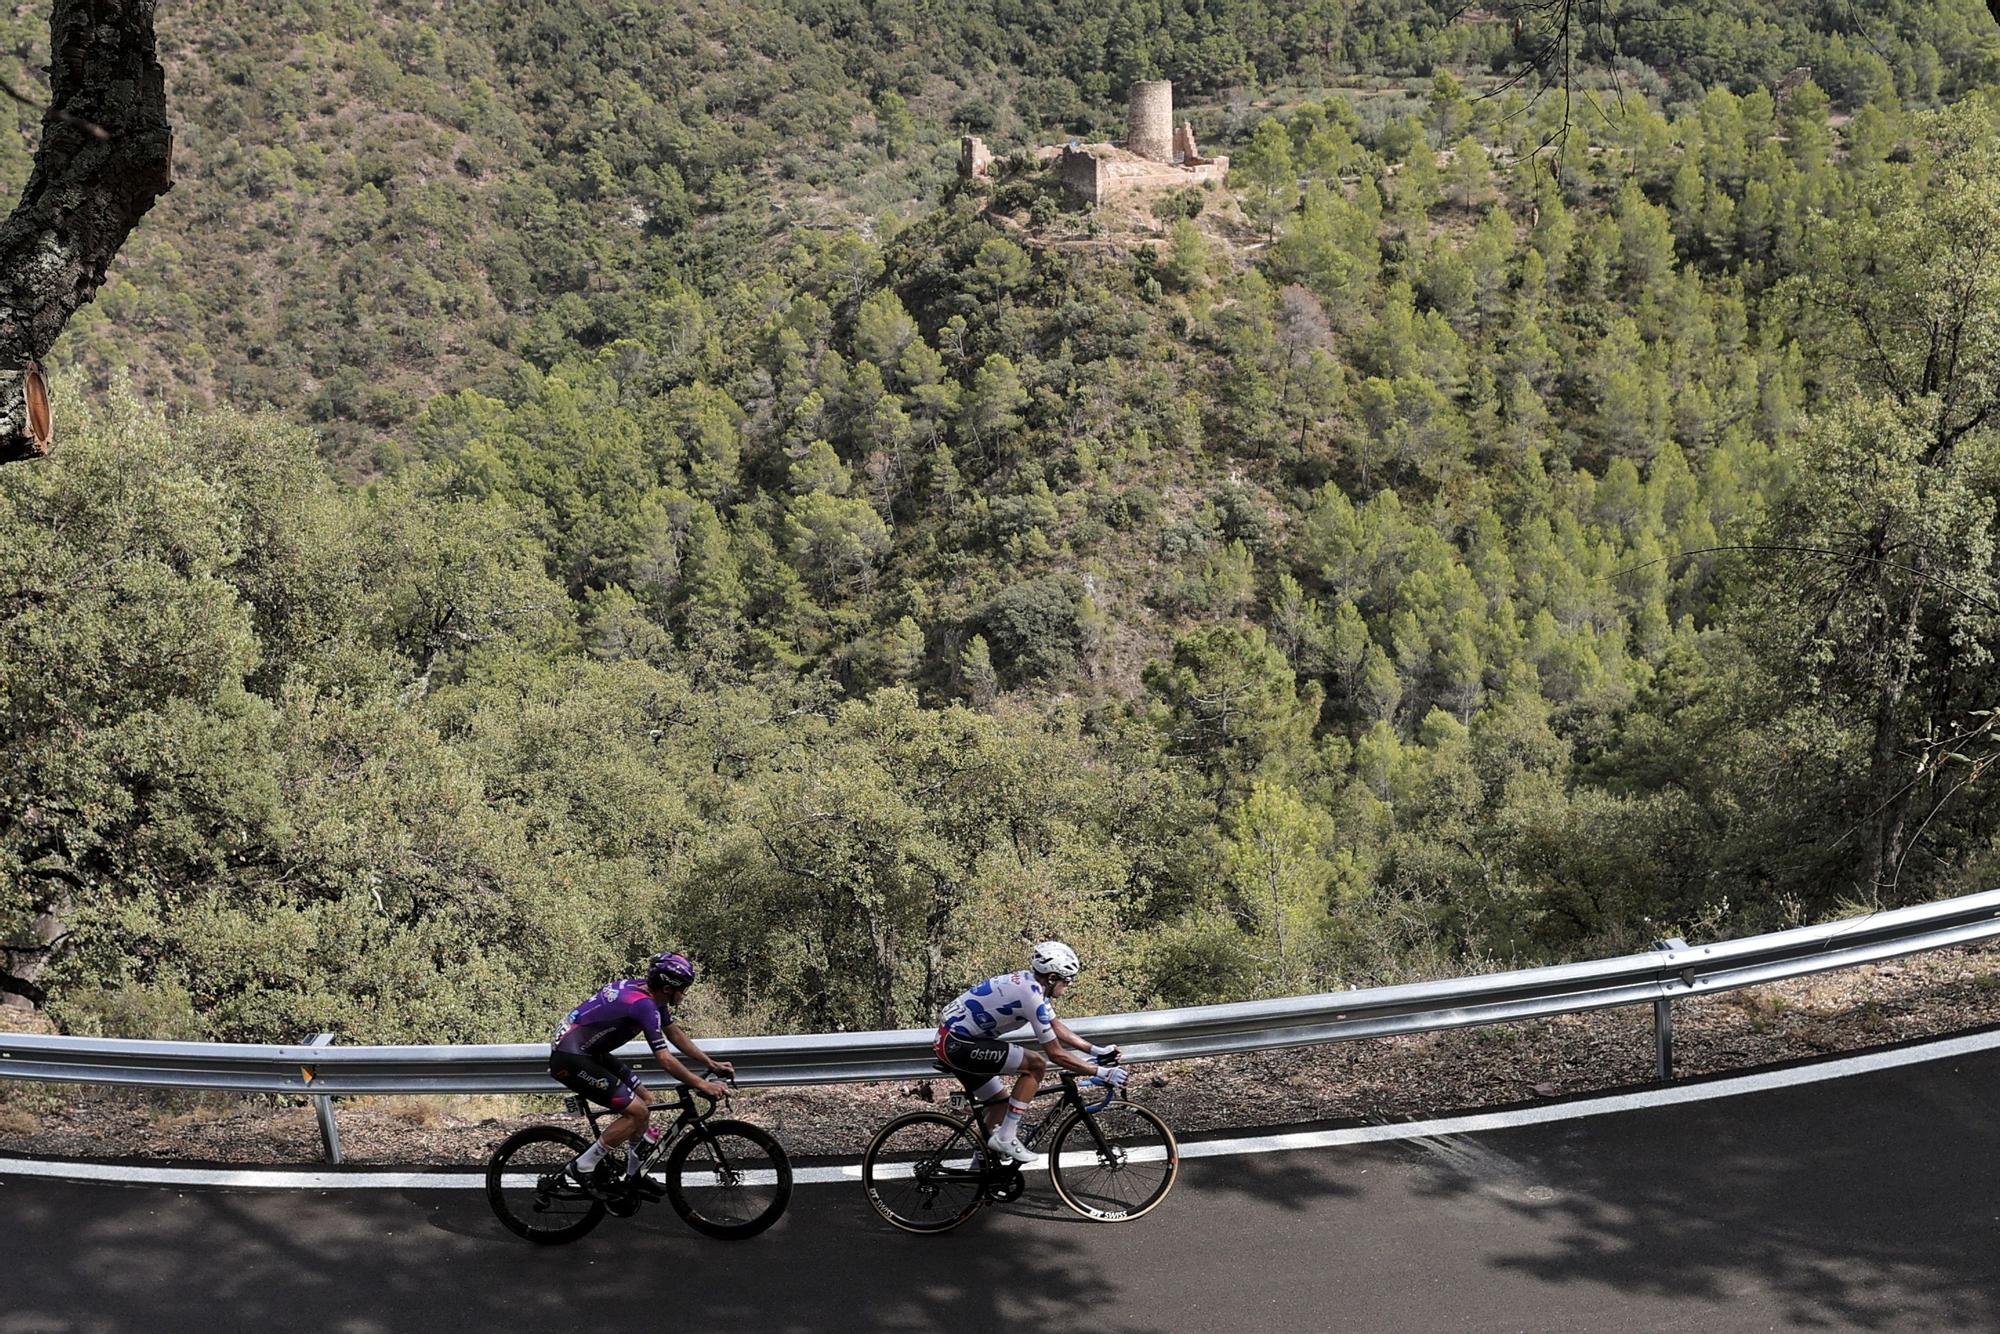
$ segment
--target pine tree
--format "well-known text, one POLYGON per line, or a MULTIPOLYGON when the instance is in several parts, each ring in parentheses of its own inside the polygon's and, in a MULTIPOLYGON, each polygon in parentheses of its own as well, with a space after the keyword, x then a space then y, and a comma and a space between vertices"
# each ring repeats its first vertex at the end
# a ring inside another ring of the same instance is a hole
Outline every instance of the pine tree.
POLYGON ((1467 134, 1453 145, 1451 161, 1443 172, 1442 189, 1444 199, 1456 207, 1469 210, 1483 208, 1492 201, 1494 194, 1491 165, 1486 149, 1475 139, 1467 134))
POLYGON ((958 671, 961 688, 976 709, 985 709, 991 706, 998 692, 998 680, 987 642, 983 635, 974 635, 961 653, 958 671))
POLYGON ((1275 238, 1279 220, 1292 210, 1298 196, 1298 170, 1293 160, 1291 140, 1282 123, 1274 117, 1266 117, 1257 127, 1248 146, 1230 161, 1230 180, 1244 190, 1246 211, 1265 225, 1267 238, 1275 238))
POLYGON ((1012 360, 1000 353, 994 353, 981 364, 961 405, 960 426, 972 442, 990 456, 1005 437, 1018 430, 1022 423, 1021 411, 1029 404, 1029 395, 1012 360))
POLYGON ((1377 724, 1386 724, 1393 720, 1403 696, 1403 686, 1394 664, 1380 646, 1371 641, 1365 653, 1357 695, 1364 718, 1377 724))
POLYGON ((1207 286, 1210 261, 1209 246, 1201 231, 1190 218, 1177 219, 1170 231, 1171 255, 1161 269, 1162 275, 1171 287, 1181 292, 1195 292, 1207 286))
POLYGON ((1314 982, 1313 958, 1319 939, 1331 924, 1329 909, 1336 873, 1324 850, 1333 842, 1332 822, 1288 787, 1260 781, 1252 784, 1249 795, 1230 813, 1226 856, 1229 884, 1241 918, 1264 957, 1267 969, 1287 991, 1308 989, 1314 982))
POLYGON ((892 289, 873 293, 863 300, 856 313, 853 341, 855 354, 885 373, 896 372, 905 352, 920 339, 919 330, 892 289))
POLYGON ((920 673, 924 663, 925 638, 922 629, 912 617, 905 615, 882 634, 878 651, 880 666, 885 677, 892 682, 908 681, 920 673))
POLYGON ((1432 144, 1439 149, 1458 140, 1472 120, 1472 107, 1465 95, 1463 87, 1447 70, 1441 69, 1434 74, 1426 101, 1425 122, 1430 132, 1432 144))

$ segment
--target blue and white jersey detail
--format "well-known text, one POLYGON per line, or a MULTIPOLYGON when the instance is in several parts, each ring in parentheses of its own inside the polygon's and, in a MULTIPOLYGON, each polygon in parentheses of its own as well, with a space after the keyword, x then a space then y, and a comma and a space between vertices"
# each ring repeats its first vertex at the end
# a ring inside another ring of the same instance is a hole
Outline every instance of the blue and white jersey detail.
POLYGON ((1017 972, 990 978, 969 989, 945 1008, 941 1026, 958 1037, 972 1039, 998 1036, 1025 1024, 1032 1028, 1037 1041, 1046 1044, 1057 1040, 1053 1027, 1054 1015, 1042 988, 1031 973, 1017 972))

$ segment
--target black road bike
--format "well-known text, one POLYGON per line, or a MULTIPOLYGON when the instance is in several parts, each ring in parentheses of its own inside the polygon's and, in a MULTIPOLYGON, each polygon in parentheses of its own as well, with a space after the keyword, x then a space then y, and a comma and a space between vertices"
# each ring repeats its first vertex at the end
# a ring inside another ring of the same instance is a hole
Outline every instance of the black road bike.
MULTIPOLYGON (((1046 1162, 1057 1194, 1068 1207, 1087 1218, 1108 1223, 1139 1218, 1157 1206, 1174 1184, 1179 1166, 1178 1146, 1172 1131, 1155 1113, 1126 1099, 1123 1089, 1063 1072, 1059 1083, 1043 1087, 1035 1097, 1057 1096, 1057 1104, 1019 1133, 1022 1143, 1032 1149, 1045 1139, 1046 1162), (1087 1101, 1081 1089, 1103 1090, 1096 1101, 1087 1101)), ((863 1156, 862 1177, 869 1202, 886 1221, 909 1232, 940 1233, 964 1224, 986 1203, 1016 1200, 1026 1187, 1020 1164, 986 1149, 982 1114, 991 1102, 969 1106, 963 1115, 937 1110, 916 1111, 892 1120, 879 1131, 863 1156)))
MULTIPOLYGON (((683 1086, 678 1088, 679 1117, 652 1145, 641 1145, 641 1172, 631 1184, 624 1183, 622 1155, 603 1162, 587 1188, 565 1174, 566 1167, 595 1140, 601 1119, 615 1115, 572 1094, 565 1106, 588 1117, 592 1133, 589 1138, 559 1125, 536 1125, 517 1132, 495 1149, 486 1166, 486 1193, 494 1213, 509 1230, 539 1245, 574 1242, 597 1226, 607 1212, 630 1217, 645 1199, 664 1197, 688 1225, 712 1238, 739 1239, 756 1235, 775 1223, 788 1205, 792 1186, 791 1167, 782 1145, 764 1129, 741 1121, 713 1117, 719 1102, 683 1086)), ((655 1119, 667 1109, 668 1103, 655 1103, 655 1119)))

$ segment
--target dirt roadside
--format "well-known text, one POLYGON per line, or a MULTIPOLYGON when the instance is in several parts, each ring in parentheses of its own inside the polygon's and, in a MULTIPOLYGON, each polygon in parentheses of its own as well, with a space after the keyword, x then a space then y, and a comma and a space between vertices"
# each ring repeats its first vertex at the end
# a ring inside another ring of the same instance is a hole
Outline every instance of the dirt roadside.
MULTIPOLYGON (((1133 1091, 1184 1134, 1320 1120, 1391 1121, 1648 1083, 1655 1071, 1651 1008, 1636 1007, 1513 1024, 1134 1068, 1133 1091)), ((1675 1064, 1681 1077, 1734 1071, 2000 1024, 2000 943, 1939 951, 1681 1004, 1675 1008, 1675 1064)), ((116 1090, 0 1083, 0 1152, 37 1156, 302 1165, 320 1162, 324 1153, 311 1107, 223 1094, 144 1096, 116 1090)), ((338 1103, 340 1136, 349 1163, 383 1166, 472 1165, 514 1129, 555 1113, 554 1098, 367 1098, 338 1103)), ((795 1157, 856 1154, 889 1116, 946 1097, 955 1084, 935 1080, 743 1092, 733 1112, 776 1131, 795 1157)), ((0 1010, 0 1029, 24 1028, 22 1010, 0 1010)))

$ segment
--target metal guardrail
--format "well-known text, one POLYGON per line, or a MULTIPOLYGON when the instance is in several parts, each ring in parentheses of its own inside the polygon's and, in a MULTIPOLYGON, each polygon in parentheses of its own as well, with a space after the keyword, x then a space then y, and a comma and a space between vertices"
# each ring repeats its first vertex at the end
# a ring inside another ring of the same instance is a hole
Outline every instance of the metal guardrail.
MULTIPOLYGON (((1080 1035, 1118 1040, 1132 1062, 1207 1057, 1534 1018, 1623 1005, 1654 1005, 1659 1077, 1671 1078, 1671 1006, 1679 1000, 2000 936, 2000 890, 1802 928, 1702 946, 1663 940, 1649 953, 1581 963, 1358 991, 1085 1018, 1071 1024, 1080 1035)), ((331 1098, 361 1095, 553 1092, 545 1044, 335 1047, 324 1033, 303 1044, 263 1045, 114 1040, 0 1033, 0 1079, 286 1094, 316 1098, 330 1159, 340 1161, 331 1098)), ((931 1029, 704 1039, 702 1048, 737 1065, 741 1084, 770 1086, 875 1081, 932 1075, 931 1029)), ((620 1054, 651 1065, 643 1044, 632 1044, 620 1054)), ((669 1082, 655 1069, 648 1082, 669 1082)))

